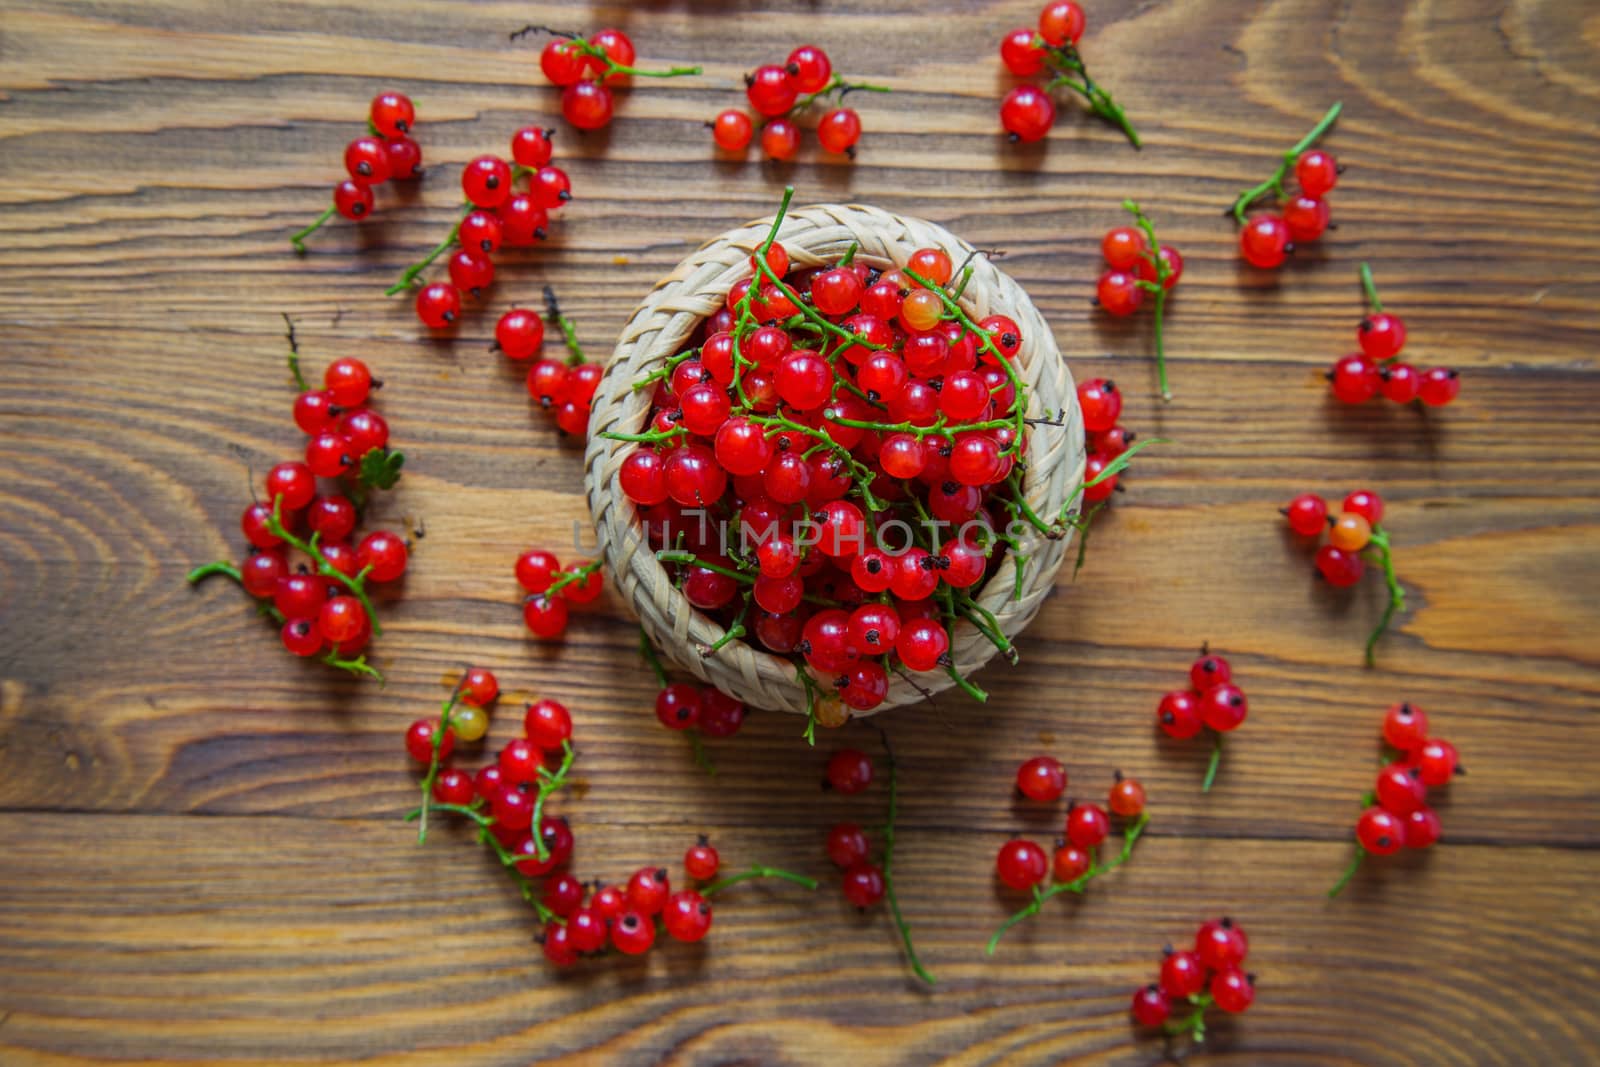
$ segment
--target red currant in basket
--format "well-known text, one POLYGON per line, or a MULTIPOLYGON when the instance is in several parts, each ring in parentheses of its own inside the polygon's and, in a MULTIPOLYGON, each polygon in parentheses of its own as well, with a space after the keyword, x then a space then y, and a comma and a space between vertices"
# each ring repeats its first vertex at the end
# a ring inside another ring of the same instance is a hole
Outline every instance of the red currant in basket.
POLYGON ((1050 96, 1040 88, 1032 85, 1022 85, 1011 90, 1002 101, 1000 112, 1001 122, 1012 142, 1032 142, 1040 140, 1048 133, 1055 120, 1055 105, 1050 96))
POLYGON ((1005 843, 999 851, 996 861, 996 873, 1002 883, 1015 890, 1022 891, 1029 890, 1043 881, 1049 870, 1049 862, 1042 848, 1029 840, 1017 839, 1005 843))
POLYGON ((1293 249, 1287 224, 1279 215, 1264 214, 1250 218, 1240 232, 1240 248, 1243 258, 1253 266, 1264 269, 1272 269, 1281 265, 1293 249))
POLYGON ((1026 761, 1018 768, 1016 779, 1017 789, 1029 799, 1040 802, 1054 802, 1064 793, 1067 783, 1067 772, 1059 761, 1049 756, 1037 756, 1026 761))

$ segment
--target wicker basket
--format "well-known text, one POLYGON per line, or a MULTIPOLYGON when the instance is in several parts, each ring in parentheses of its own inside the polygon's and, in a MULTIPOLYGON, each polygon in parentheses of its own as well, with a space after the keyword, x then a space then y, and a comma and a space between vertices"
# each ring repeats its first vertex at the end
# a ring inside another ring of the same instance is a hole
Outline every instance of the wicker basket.
MULTIPOLYGON (((805 713, 808 698, 793 662, 737 640, 708 657, 699 651, 724 636, 724 628, 695 609, 675 586, 647 543, 635 507, 616 487, 619 465, 636 444, 605 439, 603 432, 637 433, 645 429, 652 391, 634 391, 631 384, 658 367, 683 344, 700 322, 721 307, 734 283, 751 274, 749 258, 771 229, 771 217, 724 233, 684 260, 639 306, 624 329, 594 398, 586 460, 586 489, 602 552, 622 596, 632 604, 651 640, 676 664, 753 707, 805 713)), ((1084 435, 1073 380, 1047 324, 1019 285, 981 256, 960 303, 975 320, 996 312, 1014 318, 1024 334, 1017 365, 1029 387, 1028 416, 1034 419, 1065 411, 1064 425, 1035 424, 1029 432, 1024 489, 1029 502, 1041 516, 1057 515, 1084 475, 1084 435)), ((972 248, 938 225, 864 206, 820 205, 791 210, 777 234, 796 268, 839 261, 853 241, 859 245, 857 258, 879 268, 903 265, 918 248, 938 247, 960 264, 972 248)), ((1030 533, 1023 541, 1024 568, 1018 597, 1014 556, 1008 552, 998 570, 972 595, 994 615, 1009 639, 1025 628, 1050 590, 1069 541, 1030 533)), ((950 652, 957 670, 967 677, 985 665, 997 650, 976 628, 962 621, 955 628, 950 652)), ((916 686, 892 672, 887 698, 875 711, 915 702, 955 684, 945 672, 915 674, 916 686)))

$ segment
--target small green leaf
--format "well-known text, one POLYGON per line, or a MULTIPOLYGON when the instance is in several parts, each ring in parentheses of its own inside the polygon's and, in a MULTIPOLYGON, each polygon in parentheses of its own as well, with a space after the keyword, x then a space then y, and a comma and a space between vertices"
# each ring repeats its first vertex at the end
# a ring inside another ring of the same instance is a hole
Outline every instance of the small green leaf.
POLYGON ((399 478, 404 462, 403 453, 386 449, 373 449, 363 457, 359 470, 359 482, 364 486, 385 490, 393 488, 399 478))

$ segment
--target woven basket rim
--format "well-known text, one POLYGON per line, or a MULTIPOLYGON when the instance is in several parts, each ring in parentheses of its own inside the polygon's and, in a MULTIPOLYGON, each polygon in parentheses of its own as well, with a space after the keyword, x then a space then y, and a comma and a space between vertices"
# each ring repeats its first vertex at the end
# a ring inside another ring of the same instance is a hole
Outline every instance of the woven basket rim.
MULTIPOLYGON (((649 413, 651 390, 633 391, 632 383, 679 349, 700 321, 722 306, 732 285, 751 274, 749 255, 767 238, 772 216, 724 232, 701 245, 654 287, 625 325, 595 396, 586 461, 586 490, 605 559, 617 587, 639 617, 647 635, 671 662, 753 706, 805 714, 809 702, 794 662, 737 638, 709 657, 702 650, 724 636, 724 627, 688 604, 646 542, 636 507, 615 486, 621 459, 639 445, 602 438, 603 431, 640 432, 649 413)), ((1023 345, 1015 360, 1029 386, 1028 417, 1061 416, 1060 425, 1036 424, 1030 427, 1023 494, 1040 514, 1057 515, 1083 476, 1084 436, 1071 374, 1049 328, 1021 286, 981 255, 960 304, 975 321, 994 311, 1011 315, 1023 330, 1023 345)), ((817 204, 789 210, 778 235, 796 268, 837 261, 852 240, 859 245, 857 257, 875 266, 902 265, 915 248, 940 247, 960 263, 972 247, 937 224, 863 205, 817 204)), ((1053 540, 1031 531, 1020 544, 1026 561, 1017 597, 1017 551, 1008 549, 994 574, 970 592, 994 617, 1009 640, 1025 627, 1051 589, 1071 536, 1067 536, 1053 540)), ((919 701, 956 684, 943 671, 903 676, 891 672, 889 697, 873 711, 853 713, 858 717, 919 701)), ((963 676, 969 676, 996 654, 996 648, 964 620, 953 627, 952 660, 963 676)))

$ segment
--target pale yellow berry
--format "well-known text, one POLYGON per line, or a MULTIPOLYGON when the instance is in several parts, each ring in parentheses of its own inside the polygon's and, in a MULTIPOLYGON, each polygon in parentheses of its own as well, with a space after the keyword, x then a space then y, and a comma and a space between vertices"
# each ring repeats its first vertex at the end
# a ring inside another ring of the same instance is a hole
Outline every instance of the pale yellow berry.
POLYGON ((471 706, 459 706, 451 712, 450 724, 459 741, 474 742, 484 737, 489 729, 489 718, 484 709, 471 706))

